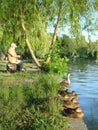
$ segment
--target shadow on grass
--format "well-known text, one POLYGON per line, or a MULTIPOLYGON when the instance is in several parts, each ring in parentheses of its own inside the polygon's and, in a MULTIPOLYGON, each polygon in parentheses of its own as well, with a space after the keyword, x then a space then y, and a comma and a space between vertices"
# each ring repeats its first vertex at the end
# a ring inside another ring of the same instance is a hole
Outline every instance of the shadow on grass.
POLYGON ((8 71, 6 70, 0 70, 0 72, 4 73, 8 71))

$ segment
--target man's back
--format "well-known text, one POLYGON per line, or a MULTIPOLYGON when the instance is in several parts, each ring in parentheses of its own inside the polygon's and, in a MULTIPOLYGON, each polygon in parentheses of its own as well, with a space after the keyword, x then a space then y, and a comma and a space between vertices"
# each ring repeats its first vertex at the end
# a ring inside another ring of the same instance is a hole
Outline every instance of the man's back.
POLYGON ((16 59, 17 53, 16 55, 15 48, 14 50, 11 46, 8 50, 8 61, 11 63, 15 63, 17 58, 16 59))

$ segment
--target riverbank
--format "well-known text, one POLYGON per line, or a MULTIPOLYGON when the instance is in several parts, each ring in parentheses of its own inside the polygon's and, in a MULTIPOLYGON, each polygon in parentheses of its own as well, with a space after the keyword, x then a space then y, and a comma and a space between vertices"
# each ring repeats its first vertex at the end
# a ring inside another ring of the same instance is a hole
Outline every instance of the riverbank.
POLYGON ((81 119, 77 118, 79 119, 70 119, 70 130, 88 130, 86 125, 84 121, 82 120, 84 119, 79 118, 81 119))
MULTIPOLYGON (((70 123, 69 121, 70 125, 70 129, 73 130, 87 130, 85 123, 84 124, 83 119, 78 119, 80 118, 76 119, 70 119, 70 123)), ((27 66, 26 64, 27 72, 32 72, 38 71, 36 67, 33 66, 32 68, 30 63, 30 65, 28 64, 27 66)), ((26 80, 23 75, 23 80, 25 83, 28 83, 33 82, 33 79, 31 75, 28 80, 27 76, 28 77, 27 75, 26 80), (30 78, 31 76, 31 80, 30 78), (28 81, 30 82, 27 82, 28 81)), ((20 83, 20 82, 22 83, 24 82, 21 82, 22 80, 20 81, 21 80, 17 80, 16 84, 20 83)), ((28 76, 28 73, 27 74, 28 76)), ((31 74, 32 73, 30 73, 30 74, 31 74)), ((16 78, 16 77, 15 76, 15 78, 16 78)))

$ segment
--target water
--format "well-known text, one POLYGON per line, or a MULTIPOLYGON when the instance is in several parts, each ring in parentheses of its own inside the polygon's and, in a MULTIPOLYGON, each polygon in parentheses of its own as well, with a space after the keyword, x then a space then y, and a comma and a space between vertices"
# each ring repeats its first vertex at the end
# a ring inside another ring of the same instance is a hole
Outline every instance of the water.
POLYGON ((71 62, 70 65, 71 80, 71 84, 69 90, 70 91, 74 90, 79 95, 79 99, 78 100, 83 111, 84 111, 85 117, 84 115, 84 120, 87 126, 88 130, 98 130, 98 63, 97 63, 94 61, 86 61, 80 60, 82 61, 71 62))

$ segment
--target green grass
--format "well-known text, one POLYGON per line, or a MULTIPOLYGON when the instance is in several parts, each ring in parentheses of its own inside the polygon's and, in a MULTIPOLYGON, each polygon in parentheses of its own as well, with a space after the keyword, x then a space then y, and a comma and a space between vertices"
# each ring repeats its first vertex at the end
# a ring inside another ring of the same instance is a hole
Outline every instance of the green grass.
POLYGON ((41 72, 33 73, 24 73, 23 72, 19 73, 9 74, 5 73, 0 73, 0 121, 0 130, 68 130, 68 125, 69 127, 68 120, 68 119, 64 117, 60 114, 61 109, 62 109, 60 100, 58 99, 57 95, 58 89, 59 91, 58 77, 52 74, 46 74, 41 72))

